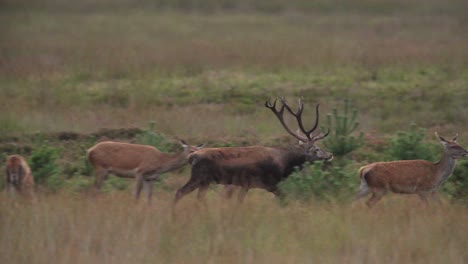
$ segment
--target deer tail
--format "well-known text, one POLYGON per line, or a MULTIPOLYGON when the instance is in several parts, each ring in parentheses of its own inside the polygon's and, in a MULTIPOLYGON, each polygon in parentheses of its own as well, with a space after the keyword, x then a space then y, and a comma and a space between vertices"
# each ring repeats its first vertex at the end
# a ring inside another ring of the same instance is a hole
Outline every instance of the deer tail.
POLYGON ((358 193, 356 195, 355 200, 356 200, 365 196, 369 193, 369 188, 366 177, 368 170, 365 170, 369 167, 368 166, 364 166, 359 169, 360 184, 358 193))

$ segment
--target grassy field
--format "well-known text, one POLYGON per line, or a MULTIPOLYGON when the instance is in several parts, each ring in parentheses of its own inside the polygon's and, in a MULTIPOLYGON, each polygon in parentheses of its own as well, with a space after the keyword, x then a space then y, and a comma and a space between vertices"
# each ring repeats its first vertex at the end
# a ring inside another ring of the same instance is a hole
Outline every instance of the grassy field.
POLYGON ((221 11, 204 14, 196 8, 191 12, 145 6, 145 2, 124 10, 128 2, 123 0, 106 8, 86 2, 81 5, 44 0, 42 5, 25 6, 7 1, 0 14, 0 22, 4 41, 0 42, 0 87, 3 95, 0 99, 0 132, 58 131, 69 130, 81 132, 94 131, 102 127, 145 126, 149 120, 156 120, 162 132, 184 136, 198 136, 209 132, 209 137, 219 138, 227 134, 242 134, 246 128, 263 134, 278 128, 262 107, 265 99, 281 95, 292 99, 302 95, 309 104, 321 102, 325 114, 345 98, 351 99, 358 108, 363 130, 381 133, 391 133, 414 122, 425 128, 464 135, 467 128, 467 63, 468 23, 462 11, 466 9, 465 1, 453 1, 448 5, 441 1, 425 2, 423 10, 420 1, 375 4, 371 1, 357 1, 355 6, 348 6, 339 1, 327 3, 319 2, 301 12, 293 7, 304 5, 302 1, 293 1, 291 8, 276 13, 260 12, 254 7, 249 11, 221 11))
MULTIPOLYGON (((152 205, 133 202, 131 180, 123 184, 111 178, 103 194, 97 197, 87 196, 92 183, 84 161, 85 149, 103 137, 134 141, 135 136, 115 137, 100 132, 102 128, 145 128, 154 120, 156 130, 170 139, 183 138, 194 144, 207 142, 209 146, 224 146, 261 144, 272 145, 294 143, 263 104, 267 99, 285 95, 291 102, 302 96, 306 104, 305 115, 312 117, 315 103, 321 103, 321 120, 348 99, 358 111, 359 131, 364 133, 364 145, 346 158, 346 175, 353 175, 360 165, 385 158, 388 139, 400 130, 407 131, 414 126, 427 129, 426 143, 435 143, 433 132, 449 137, 458 132, 461 145, 468 146, 468 5, 466 1, 418 0, 411 1, 335 0, 250 1, 210 0, 189 1, 105 0, 89 1, 8 0, 0 2, 0 157, 19 152, 28 157, 39 145, 59 148, 60 180, 67 183, 57 194, 47 190, 39 192, 37 204, 19 201, 0 193, 0 263, 280 263, 468 263, 468 210, 466 206, 446 199, 442 206, 424 207, 417 198, 389 196, 370 211, 361 203, 352 204, 347 200, 315 201, 282 205, 269 194, 259 190, 250 192, 242 207, 223 199, 217 187, 210 191, 205 205, 197 203, 194 194, 187 196, 177 207, 175 219, 171 217, 171 203, 175 190, 187 180, 189 168, 171 174, 156 189, 152 205)), ((468 166, 466 162, 458 165, 460 182, 468 166)))
POLYGON ((136 205, 127 193, 114 193, 98 198, 63 194, 40 198, 40 203, 33 205, 2 198, 0 202, 0 262, 5 263, 151 263, 155 262, 172 263, 301 263, 465 263, 468 257, 466 235, 468 228, 468 208, 455 205, 441 207, 425 208, 416 200, 388 199, 373 210, 369 210, 362 205, 345 205, 313 203, 308 205, 294 203, 282 208, 272 197, 260 192, 253 192, 242 206, 227 202, 211 192, 205 204, 196 204, 194 195, 178 204, 175 217, 171 215, 170 204, 171 196, 160 192, 153 207, 142 203, 136 205))

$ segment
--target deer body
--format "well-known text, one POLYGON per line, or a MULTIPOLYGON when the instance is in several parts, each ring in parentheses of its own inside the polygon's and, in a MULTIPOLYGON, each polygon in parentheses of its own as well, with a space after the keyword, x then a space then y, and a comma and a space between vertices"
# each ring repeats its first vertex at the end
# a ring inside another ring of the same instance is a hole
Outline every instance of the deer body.
POLYGON ((313 129, 305 131, 302 126, 301 116, 303 107, 301 101, 299 110, 295 113, 286 105, 284 98, 280 100, 284 103, 279 111, 276 110, 276 102, 271 106, 267 101, 266 106, 272 110, 289 133, 299 139, 304 144, 285 147, 250 146, 244 147, 206 148, 190 154, 189 158, 189 162, 192 166, 191 176, 188 182, 178 190, 175 196, 174 204, 178 202, 182 197, 198 188, 198 199, 203 197, 211 183, 221 184, 227 186, 240 186, 241 190, 237 198, 241 202, 250 188, 259 188, 264 189, 278 196, 280 195, 277 184, 288 177, 293 171, 295 167, 299 167, 307 161, 312 162, 316 160, 330 160, 333 156, 332 154, 322 150, 313 144, 318 140, 327 136, 320 134, 312 137, 311 134, 317 126, 318 118, 318 106, 316 122, 313 129), (294 133, 288 128, 284 122, 282 117, 284 108, 295 116, 305 136, 294 133))
POLYGON ((95 189, 100 189, 103 182, 108 176, 111 173, 119 177, 128 178, 136 178, 137 182, 135 193, 135 198, 138 199, 143 185, 147 190, 148 202, 151 196, 152 181, 158 180, 161 174, 183 167, 187 164, 188 156, 191 152, 198 150, 202 147, 187 146, 183 141, 181 144, 185 150, 175 154, 170 154, 161 152, 154 147, 145 145, 105 141, 97 144, 87 151, 88 160, 92 165, 94 169, 96 178, 95 185, 95 189))
POLYGON ((456 143, 456 136, 451 142, 439 136, 439 140, 444 146, 444 151, 441 159, 438 163, 433 163, 423 160, 406 160, 387 162, 379 162, 370 164, 359 169, 359 174, 361 182, 360 189, 356 196, 356 200, 372 193, 371 198, 367 201, 367 205, 371 207, 376 203, 389 191, 396 193, 407 194, 418 194, 423 201, 427 202, 427 197, 432 196, 438 200, 437 191, 443 183, 452 173, 455 167, 456 159, 460 158, 464 156, 468 156, 468 151, 463 148, 456 143))
POLYGON ((25 160, 22 156, 18 155, 12 155, 7 158, 5 169, 5 178, 7 185, 8 192, 12 193, 17 192, 21 194, 29 195, 33 195, 34 181, 30 168, 25 160))

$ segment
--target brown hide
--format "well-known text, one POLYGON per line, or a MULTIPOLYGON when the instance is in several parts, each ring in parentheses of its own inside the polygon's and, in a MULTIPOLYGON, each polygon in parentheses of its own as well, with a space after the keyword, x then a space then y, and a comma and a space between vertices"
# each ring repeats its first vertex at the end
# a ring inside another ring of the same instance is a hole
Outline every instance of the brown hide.
POLYGON ((164 164, 169 159, 168 154, 163 153, 151 146, 107 141, 98 144, 88 150, 88 158, 91 164, 108 169, 115 169, 129 171, 134 170, 138 168, 142 171, 156 170, 164 164))
POLYGON ((437 181, 436 176, 437 168, 435 164, 424 160, 402 160, 404 161, 382 162, 375 163, 365 166, 361 171, 361 177, 365 176, 368 185, 375 188, 384 188, 397 193, 415 193, 421 191, 430 191, 434 189, 437 181))
POLYGON ((10 189, 11 188, 21 193, 29 193, 33 191, 34 183, 34 179, 31 173, 30 168, 25 160, 22 156, 18 155, 12 155, 7 158, 5 169, 5 179, 7 183, 7 187, 10 189))
POLYGON ((135 193, 135 198, 138 199, 143 185, 147 190, 149 202, 151 195, 151 181, 157 180, 161 174, 173 170, 180 168, 186 165, 188 160, 188 154, 203 147, 188 146, 182 141, 180 141, 185 150, 175 154, 163 153, 152 146, 117 142, 106 141, 97 144, 87 151, 88 160, 93 166, 96 179, 95 184, 95 189, 99 190, 103 182, 108 176, 111 173, 119 177, 130 178, 137 178, 137 183, 135 193))
POLYGON ((435 133, 443 147, 443 151, 442 156, 439 162, 433 163, 423 160, 406 160, 387 162, 379 162, 370 164, 359 169, 359 173, 361 182, 360 187, 355 199, 359 199, 366 196, 372 192, 371 198, 367 201, 367 205, 371 207, 376 203, 389 191, 406 194, 418 194, 421 199, 427 203, 428 197, 432 197, 440 202, 436 192, 452 173, 457 159, 468 156, 468 152, 456 142, 457 135, 451 141, 444 138, 435 133))
POLYGON ((214 148, 208 148, 192 153, 189 157, 189 162, 192 166, 192 171, 191 176, 188 182, 178 190, 175 197, 174 204, 184 196, 199 187, 199 192, 198 197, 202 198, 208 187, 212 183, 227 185, 240 186, 242 189, 239 194, 239 201, 242 201, 248 189, 253 188, 262 188, 276 195, 281 195, 276 185, 291 174, 295 166, 301 166, 306 160, 306 153, 308 146, 303 145, 301 146, 292 146, 285 148, 260 146, 238 147, 214 148))
POLYGON ((281 151, 276 148, 261 146, 251 146, 247 147, 237 147, 215 148, 208 148, 197 151, 189 155, 189 164, 195 165, 198 159, 202 158, 211 160, 216 161, 219 166, 223 166, 227 165, 234 166, 238 166, 242 165, 246 166, 250 165, 254 167, 257 162, 262 160, 269 159, 273 160, 274 162, 281 163, 281 151))

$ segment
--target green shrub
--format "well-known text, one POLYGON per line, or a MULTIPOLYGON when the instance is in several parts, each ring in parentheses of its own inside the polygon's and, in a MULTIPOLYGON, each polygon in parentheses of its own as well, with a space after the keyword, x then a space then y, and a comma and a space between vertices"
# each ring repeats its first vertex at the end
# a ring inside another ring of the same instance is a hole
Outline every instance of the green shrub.
POLYGON ((49 145, 47 141, 43 141, 37 148, 34 148, 29 159, 29 164, 36 183, 39 184, 46 185, 46 187, 51 187, 55 188, 58 187, 58 176, 60 172, 60 168, 56 163, 60 155, 61 150, 59 148, 49 145))
POLYGON ((66 181, 66 186, 68 190, 74 193, 81 193, 88 192, 92 187, 94 182, 90 177, 76 176, 66 181))
POLYGON ((174 143, 169 141, 168 140, 165 135, 161 133, 155 132, 155 122, 150 122, 149 125, 148 129, 143 130, 143 132, 142 132, 136 136, 136 142, 140 144, 149 145, 156 147, 156 148, 162 152, 170 152, 177 148, 179 146, 174 143))
POLYGON ((436 145, 432 144, 424 143, 424 139, 426 131, 422 128, 418 128, 414 125, 412 125, 409 131, 398 131, 396 136, 390 139, 390 143, 387 152, 387 154, 391 160, 405 160, 422 159, 431 161, 434 160, 436 145))
POLYGON ((56 173, 54 174, 50 174, 47 178, 45 183, 45 187, 46 185, 48 191, 53 192, 55 193, 63 187, 65 186, 65 179, 62 174, 56 173))
POLYGON ((110 191, 117 190, 122 191, 127 189, 130 181, 128 179, 116 177, 117 176, 111 176, 104 182, 103 187, 103 191, 107 192, 110 191))
POLYGON ((297 170, 284 181, 279 184, 279 188, 285 195, 286 201, 293 200, 298 200, 304 202, 308 202, 313 198, 319 200, 324 200, 328 201, 333 200, 338 200, 338 201, 346 199, 354 192, 358 183, 356 170, 349 165, 331 165, 327 170, 323 170, 324 162, 316 162, 313 164, 305 164, 302 170, 297 170))
POLYGON ((363 133, 361 132, 358 137, 352 135, 360 124, 357 121, 357 110, 351 106, 350 102, 347 98, 344 102, 344 113, 340 114, 337 109, 333 109, 333 113, 327 115, 327 125, 330 130, 330 133, 323 143, 327 150, 331 152, 336 156, 343 156, 349 153, 358 148, 362 145, 363 141, 363 133))
POLYGON ((95 139, 90 140, 90 141, 80 144, 79 149, 80 147, 80 153, 82 153, 83 154, 79 156, 78 161, 78 166, 76 174, 89 176, 93 175, 93 168, 89 162, 87 158, 87 150, 91 147, 96 143, 95 139))

